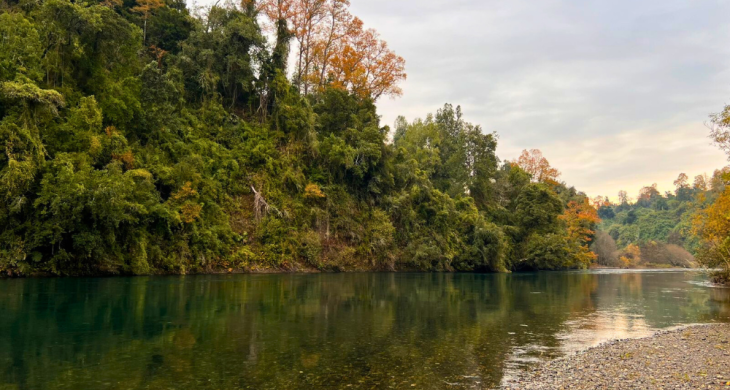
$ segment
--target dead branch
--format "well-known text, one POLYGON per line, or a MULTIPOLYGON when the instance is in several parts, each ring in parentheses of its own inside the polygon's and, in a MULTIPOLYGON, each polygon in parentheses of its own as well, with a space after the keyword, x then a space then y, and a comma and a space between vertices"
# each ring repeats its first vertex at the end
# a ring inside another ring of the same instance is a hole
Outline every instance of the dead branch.
POLYGON ((255 220, 258 222, 269 214, 273 210, 277 215, 281 216, 281 212, 277 209, 269 204, 261 194, 251 185, 250 187, 254 194, 254 210, 255 220))

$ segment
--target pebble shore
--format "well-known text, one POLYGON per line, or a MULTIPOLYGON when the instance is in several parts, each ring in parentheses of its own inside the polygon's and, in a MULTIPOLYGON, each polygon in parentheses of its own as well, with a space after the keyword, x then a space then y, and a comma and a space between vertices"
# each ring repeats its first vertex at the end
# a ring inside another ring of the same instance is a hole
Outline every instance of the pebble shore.
POLYGON ((552 389, 719 389, 730 390, 730 324, 715 324, 694 326, 671 331, 660 332, 648 338, 613 341, 574 355, 548 362, 503 383, 502 388, 511 390, 552 389))

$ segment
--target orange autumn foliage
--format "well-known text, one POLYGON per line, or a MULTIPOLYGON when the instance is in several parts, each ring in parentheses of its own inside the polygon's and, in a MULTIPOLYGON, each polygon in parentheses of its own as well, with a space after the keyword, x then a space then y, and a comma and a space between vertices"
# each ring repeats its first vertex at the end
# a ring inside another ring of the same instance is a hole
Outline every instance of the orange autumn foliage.
POLYGON ((131 150, 131 149, 123 153, 119 154, 114 153, 113 152, 112 157, 114 160, 122 162, 127 170, 133 169, 134 167, 134 156, 131 150))
POLYGON ((164 0, 136 0, 137 6, 131 8, 131 11, 142 15, 144 23, 143 32, 143 42, 146 42, 147 21, 151 12, 157 9, 165 6, 164 0))
POLYGON ((629 244, 625 249, 619 259, 624 267, 629 268, 638 266, 641 261, 641 251, 638 245, 633 244, 629 244))
POLYGON ((596 209, 590 204, 588 198, 585 198, 583 202, 571 201, 564 212, 560 217, 566 224, 569 237, 580 240, 585 243, 590 242, 595 232, 593 229, 595 225, 601 222, 596 209))
POLYGON ((289 31, 296 41, 296 67, 293 81, 304 94, 317 91, 327 86, 343 89, 362 97, 376 100, 382 96, 400 96, 403 92, 397 84, 406 79, 405 60, 395 54, 373 29, 365 29, 362 21, 350 14, 348 8, 350 4, 348 0, 264 0, 258 3, 258 9, 270 20, 270 26, 281 20, 286 20, 289 31))
POLYGON ((530 151, 524 150, 518 159, 517 163, 523 170, 532 175, 532 181, 537 182, 551 184, 557 184, 557 181, 561 174, 557 169, 552 167, 539 149, 531 149, 530 151))
POLYGON ((611 203, 608 197, 600 196, 596 196, 592 201, 592 206, 597 209, 601 208, 602 207, 606 207, 611 206, 611 203))
POLYGON ((405 65, 405 60, 391 51, 385 41, 379 39, 379 35, 375 30, 358 28, 352 33, 331 59, 330 70, 327 75, 334 87, 344 89, 364 98, 370 97, 376 100, 383 95, 398 96, 402 95, 402 89, 396 84, 407 77, 404 71, 405 65))
POLYGON ((131 8, 131 12, 139 13, 143 15, 146 19, 150 11, 166 6, 164 0, 136 0, 137 5, 131 8))
POLYGON ((573 201, 569 202, 563 214, 559 217, 566 225, 568 236, 571 240, 576 242, 581 246, 578 255, 582 263, 589 264, 597 259, 597 255, 590 250, 588 245, 592 240, 595 233, 594 228, 597 224, 601 222, 596 209, 591 205, 587 197, 581 202, 573 201))

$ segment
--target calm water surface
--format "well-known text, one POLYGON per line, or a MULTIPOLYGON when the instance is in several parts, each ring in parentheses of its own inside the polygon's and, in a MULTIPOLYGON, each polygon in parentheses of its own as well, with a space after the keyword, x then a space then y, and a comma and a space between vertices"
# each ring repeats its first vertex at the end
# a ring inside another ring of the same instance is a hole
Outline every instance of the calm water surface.
POLYGON ((507 376, 533 363, 579 350, 612 338, 639 337, 658 329, 693 323, 730 322, 730 290, 703 286, 704 275, 692 272, 616 272, 607 271, 522 274, 335 274, 313 275, 240 275, 116 278, 0 280, 0 389, 269 389, 352 388, 490 388, 507 376))

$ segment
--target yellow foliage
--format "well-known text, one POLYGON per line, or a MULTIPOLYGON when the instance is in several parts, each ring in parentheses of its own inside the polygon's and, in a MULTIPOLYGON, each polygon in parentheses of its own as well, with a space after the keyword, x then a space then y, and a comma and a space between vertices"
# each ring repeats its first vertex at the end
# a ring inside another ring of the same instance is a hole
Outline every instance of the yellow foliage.
POLYGON ((186 182, 181 189, 173 194, 172 197, 175 200, 182 200, 197 196, 197 191, 192 187, 192 183, 190 182, 186 182))
POLYGON ((325 196, 321 189, 317 184, 311 183, 305 187, 305 195, 304 193, 305 198, 315 199, 318 198, 324 198, 325 196))
POLYGON ((182 217, 183 223, 192 223, 196 221, 200 216, 202 209, 202 205, 194 203, 186 203, 181 206, 182 217))
POLYGON ((728 249, 728 239, 730 236, 730 186, 728 186, 713 204, 698 213, 693 221, 693 233, 700 238, 703 244, 709 251, 698 257, 705 261, 710 260, 711 266, 723 263, 727 270, 730 270, 730 249, 728 249))
POLYGON ((626 268, 638 266, 641 261, 641 251, 638 245, 633 244, 629 244, 624 250, 622 256, 620 256, 620 260, 626 268))
POLYGON ((100 140, 97 136, 92 136, 90 140, 90 143, 89 154, 93 156, 96 156, 101 152, 102 148, 102 144, 100 140))
POLYGON ((625 256, 621 256, 619 260, 620 260, 623 266, 627 268, 630 266, 631 262, 632 261, 625 256))
POLYGON ((146 180, 150 180, 154 177, 153 176, 148 170, 144 169, 136 169, 128 171, 128 174, 135 178, 138 178, 146 180))

